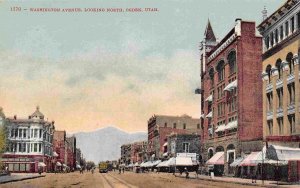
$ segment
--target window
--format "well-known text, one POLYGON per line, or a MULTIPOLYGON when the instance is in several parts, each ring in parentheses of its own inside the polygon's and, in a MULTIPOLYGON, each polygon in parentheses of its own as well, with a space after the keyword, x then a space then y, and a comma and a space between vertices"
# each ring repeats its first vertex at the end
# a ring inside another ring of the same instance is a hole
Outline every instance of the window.
POLYGON ((27 153, 31 152, 30 151, 30 145, 31 144, 27 143, 27 153))
POLYGON ((200 129, 200 124, 197 124, 197 129, 200 129))
POLYGON ((271 41, 271 48, 274 44, 274 33, 272 32, 270 36, 270 41, 271 39, 270 43, 271 41))
POLYGON ((266 68, 266 70, 265 70, 268 75, 268 78, 270 84, 271 82, 271 70, 272 66, 269 64, 266 68))
POLYGON ((289 33, 289 25, 288 21, 286 22, 285 23, 285 36, 287 37, 289 33))
POLYGON ((39 137, 37 136, 38 132, 38 129, 34 129, 34 138, 35 138, 39 137))
POLYGON ((290 126, 290 134, 296 133, 295 132, 295 115, 289 115, 288 118, 290 126))
POLYGON ((189 153, 189 143, 183 143, 183 150, 185 153, 189 153))
POLYGON ((282 69, 281 65, 282 67, 282 63, 281 59, 278 59, 276 62, 276 68, 278 69, 278 73, 279 79, 281 78, 282 74, 282 69))
POLYGON ((291 32, 293 33, 295 28, 294 17, 292 17, 290 21, 291 21, 291 32))
POLYGON ((291 52, 287 54, 289 55, 286 56, 286 61, 288 62, 290 74, 292 74, 294 71, 293 54, 291 52))
POLYGON ((272 111, 273 109, 273 96, 272 92, 268 93, 267 94, 268 107, 268 111, 272 111))
POLYGON ((26 131, 28 130, 24 129, 23 130, 23 138, 26 138, 26 131))
POLYGON ((173 128, 176 129, 176 123, 173 123, 173 128))
POLYGON ((230 68, 230 74, 232 74, 236 72, 236 53, 237 52, 233 51, 229 53, 228 57, 228 61, 230 68))
POLYGON ((37 143, 34 143, 34 152, 37 152, 37 143))
POLYGON ((219 81, 223 81, 225 76, 225 66, 224 68, 225 62, 223 60, 219 62, 217 66, 218 78, 219 81))
POLYGON ((14 131, 16 130, 12 129, 11 130, 11 136, 13 139, 14 135, 14 131))
POLYGON ((295 85, 296 84, 292 83, 288 85, 289 98, 289 102, 290 104, 294 104, 295 102, 295 85))
POLYGON ((281 117, 282 118, 278 118, 277 121, 278 125, 279 135, 282 135, 283 133, 283 118, 281 117))
POLYGON ((39 138, 42 138, 42 129, 39 129, 39 138))
POLYGON ((269 49, 269 44, 270 40, 269 42, 269 37, 268 35, 265 39, 265 43, 266 49, 269 49))
POLYGON ((183 127, 183 129, 186 129, 186 124, 184 122, 183 127))
POLYGON ((273 121, 271 120, 272 121, 268 121, 269 135, 273 135, 273 121))
POLYGON ((212 67, 209 71, 210 82, 211 84, 211 88, 214 87, 214 70, 212 67))
POLYGON ((280 40, 283 40, 284 33, 283 32, 283 26, 280 26, 280 40))
POLYGON ((22 129, 18 129, 18 137, 21 138, 22 136, 22 129))
POLYGON ((41 143, 39 143, 39 150, 37 151, 41 152, 41 147, 42 149, 41 143))
POLYGON ((277 89, 277 93, 278 103, 278 108, 282 108, 283 102, 283 88, 279 88, 281 89, 277 89))
POLYGON ((278 43, 278 29, 276 29, 275 32, 275 43, 278 43))
POLYGON ((167 127, 167 123, 165 121, 164 127, 167 127))

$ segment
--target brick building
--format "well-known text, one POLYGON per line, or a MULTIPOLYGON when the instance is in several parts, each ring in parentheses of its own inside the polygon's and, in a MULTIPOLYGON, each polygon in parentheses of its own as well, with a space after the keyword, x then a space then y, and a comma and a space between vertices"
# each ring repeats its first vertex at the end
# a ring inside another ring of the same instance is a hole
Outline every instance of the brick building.
POLYGON ((125 163, 123 164, 129 165, 131 162, 131 144, 125 144, 121 146, 121 156, 120 163, 125 163))
POLYGON ((235 158, 253 151, 262 150, 262 99, 261 92, 262 86, 260 74, 261 70, 260 62, 261 58, 262 46, 261 37, 256 36, 255 23, 236 19, 235 25, 218 44, 209 22, 206 29, 204 39, 201 43, 200 47, 201 83, 201 119, 201 133, 202 143, 200 160, 208 161, 216 152, 224 151, 224 171, 225 175, 231 174, 233 169, 229 166, 235 159, 235 158))
POLYGON ((148 157, 151 157, 157 159, 163 158, 164 153, 166 153, 164 145, 168 144, 167 143, 167 135, 169 135, 172 133, 199 133, 200 135, 200 119, 196 119, 186 115, 178 116, 155 115, 149 119, 148 122, 148 157))
POLYGON ((66 138, 68 143, 69 148, 70 152, 69 150, 69 156, 70 160, 69 161, 69 165, 67 166, 71 166, 70 167, 75 169, 76 167, 76 137, 74 136, 70 136, 72 137, 68 137, 66 138))
POLYGON ((168 157, 175 157, 177 153, 195 153, 199 155, 200 153, 200 139, 198 134, 172 134, 167 137, 168 142, 167 149, 168 153, 168 157))
POLYGON ((131 163, 136 163, 136 162, 140 163, 144 161, 145 160, 147 160, 146 153, 147 145, 147 141, 142 141, 140 142, 136 142, 132 143, 130 148, 131 150, 131 163))
POLYGON ((273 144, 278 145, 299 148, 300 144, 300 86, 299 82, 300 74, 299 58, 300 44, 300 0, 287 0, 282 6, 263 21, 258 27, 259 32, 262 34, 263 38, 262 72, 263 82, 262 92, 263 96, 263 132, 264 140, 268 142, 269 145, 273 144))
POLYGON ((63 164, 67 164, 67 160, 66 153, 67 153, 66 148, 67 150, 66 141, 66 131, 56 131, 54 132, 53 141, 53 151, 54 151, 58 154, 57 161, 58 162, 57 165, 58 169, 59 167, 60 169, 63 164))

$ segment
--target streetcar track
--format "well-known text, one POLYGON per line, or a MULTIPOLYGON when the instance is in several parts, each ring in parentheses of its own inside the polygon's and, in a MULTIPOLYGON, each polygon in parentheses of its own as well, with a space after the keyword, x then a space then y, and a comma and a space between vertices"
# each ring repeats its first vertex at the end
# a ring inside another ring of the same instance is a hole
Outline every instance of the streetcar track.
POLYGON ((112 188, 114 188, 114 187, 110 181, 108 181, 108 179, 103 175, 105 174, 101 174, 101 175, 107 184, 112 188))
POLYGON ((101 174, 103 178, 106 182, 111 188, 115 188, 116 186, 114 185, 114 181, 113 183, 108 177, 105 176, 108 176, 115 180, 116 180, 117 183, 122 185, 128 188, 134 188, 136 187, 129 184, 125 181, 113 176, 113 175, 106 173, 108 174, 103 175, 105 174, 101 174))
POLYGON ((125 181, 114 176, 110 174, 108 174, 109 176, 113 178, 119 182, 123 185, 124 185, 129 188, 133 188, 135 187, 131 185, 125 181))

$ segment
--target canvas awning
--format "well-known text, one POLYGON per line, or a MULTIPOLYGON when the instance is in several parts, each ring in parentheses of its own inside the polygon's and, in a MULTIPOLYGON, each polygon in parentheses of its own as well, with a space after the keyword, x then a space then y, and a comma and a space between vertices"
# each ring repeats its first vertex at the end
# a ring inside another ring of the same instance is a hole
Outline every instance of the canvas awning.
POLYGON ((235 167, 240 165, 240 164, 244 159, 246 157, 239 157, 235 159, 230 165, 231 167, 235 167))
POLYGON ((135 166, 139 166, 141 165, 137 162, 133 165, 135 166))
POLYGON ((212 112, 211 110, 206 116, 206 118, 212 118, 213 113, 212 112))
POLYGON ((219 152, 215 153, 215 155, 209 159, 206 163, 208 165, 224 165, 224 152, 219 152))
POLYGON ((61 166, 63 165, 59 162, 56 162, 56 166, 61 166))
POLYGON ((237 121, 231 121, 233 122, 229 122, 225 127, 225 130, 229 130, 237 128, 238 124, 237 121))
POLYGON ((76 167, 78 169, 82 168, 81 167, 81 166, 77 164, 76 167))
POLYGON ((176 164, 176 159, 177 158, 173 157, 171 158, 167 161, 167 165, 170 166, 175 166, 176 164))
POLYGON ((212 102, 213 100, 213 96, 211 95, 205 99, 205 101, 212 102))
POLYGON ((145 167, 146 162, 142 162, 140 165, 141 167, 145 167))
POLYGON ((53 157, 58 157, 59 155, 55 152, 53 152, 53 157))
POLYGON ((166 152, 163 154, 163 158, 164 157, 168 156, 168 152, 166 152))
POLYGON ((38 167, 46 167, 46 164, 43 162, 39 162, 38 165, 38 167))
POLYGON ((259 161, 257 161, 259 157, 260 156, 261 156, 260 152, 252 152, 246 157, 245 158, 240 164, 240 166, 255 166, 259 163, 256 163, 259 161))
POLYGON ((167 162, 168 161, 163 161, 159 163, 156 167, 168 167, 167 162))
POLYGON ((168 143, 166 141, 163 146, 164 147, 168 145, 168 143))
POLYGON ((178 166, 193 166, 193 163, 191 157, 176 157, 176 160, 175 165, 178 166))
POLYGON ((224 91, 230 91, 237 87, 237 80, 236 80, 232 82, 227 85, 224 89, 224 91))
POLYGON ((224 124, 220 124, 222 125, 219 125, 215 131, 215 132, 219 132, 227 130, 226 129, 226 125, 224 124))
POLYGON ((276 160, 281 161, 298 160, 300 160, 300 148, 295 148, 280 146, 274 145, 270 145, 267 150, 266 155, 268 159, 276 160))
POLYGON ((204 114, 200 114, 202 115, 199 117, 204 118, 205 117, 204 114))
POLYGON ((62 164, 63 167, 69 167, 65 164, 62 164))
POLYGON ((161 164, 161 160, 157 160, 153 162, 152 162, 151 166, 155 166, 159 164, 160 162, 161 164))
POLYGON ((132 163, 127 166, 128 167, 133 167, 133 164, 132 163))

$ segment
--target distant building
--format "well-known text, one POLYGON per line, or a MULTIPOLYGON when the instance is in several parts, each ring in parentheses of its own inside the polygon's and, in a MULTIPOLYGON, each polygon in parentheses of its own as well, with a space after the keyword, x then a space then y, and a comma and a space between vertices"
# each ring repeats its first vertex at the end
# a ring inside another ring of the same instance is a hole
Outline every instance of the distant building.
POLYGON ((177 153, 195 153, 199 155, 200 153, 200 138, 198 134, 178 134, 174 133, 176 134, 172 134, 167 137, 168 143, 166 151, 169 154, 165 157, 175 157, 177 153))
POLYGON ((148 122, 148 147, 147 149, 148 157, 152 157, 150 158, 155 159, 163 158, 164 152, 165 154, 164 147, 164 146, 167 142, 167 135, 169 135, 172 133, 199 133, 200 135, 200 119, 196 119, 189 116, 188 115, 176 116, 155 115, 149 119, 148 122))
POLYGON ((70 136, 72 137, 68 137, 66 138, 69 145, 70 151, 70 159, 69 163, 70 167, 75 169, 76 167, 76 137, 74 136, 70 136))
POLYGON ((218 152, 223 152, 224 162, 224 175, 233 174, 233 169, 229 166, 236 158, 252 152, 261 150, 263 145, 262 138, 262 101, 261 90, 262 86, 260 77, 261 67, 259 63, 261 58, 262 46, 261 37, 256 35, 255 22, 247 21, 236 19, 235 25, 220 42, 217 42, 209 21, 200 50, 202 48, 200 61, 201 69, 201 115, 202 121, 201 128, 202 138, 201 154, 200 158, 207 161, 218 152), (209 41, 209 45, 204 45, 209 41))
POLYGON ((147 150, 146 152, 147 145, 147 141, 142 141, 140 142, 136 142, 132 143, 130 148, 131 150, 131 162, 134 163, 138 162, 139 163, 144 162, 142 161, 147 160, 147 150))
POLYGON ((265 141, 270 145, 275 145, 299 148, 300 138, 300 85, 299 81, 300 77, 299 55, 300 49, 300 0, 288 0, 277 10, 268 17, 257 27, 263 38, 262 71, 263 85, 262 89, 263 101, 263 136, 265 141))
POLYGON ((66 137, 66 131, 60 131, 56 130, 55 132, 54 130, 53 143, 53 151, 54 151, 58 154, 57 161, 57 168, 61 169, 63 165, 66 165, 67 163, 67 157, 66 152, 67 154, 66 137))
POLYGON ((121 146, 121 157, 120 162, 125 164, 128 165, 131 163, 131 144, 125 144, 121 146))
POLYGON ((81 152, 80 148, 76 148, 76 162, 74 163, 79 164, 80 164, 81 158, 81 152))
POLYGON ((7 124, 8 136, 7 134, 8 144, 7 149, 2 158, 3 162, 8 165, 10 172, 38 172, 39 167, 46 171, 52 171, 52 160, 53 155, 52 146, 53 134, 55 129, 54 122, 46 121, 44 115, 40 111, 38 106, 35 112, 26 119, 18 119, 16 115, 12 118, 6 118, 7 124))

